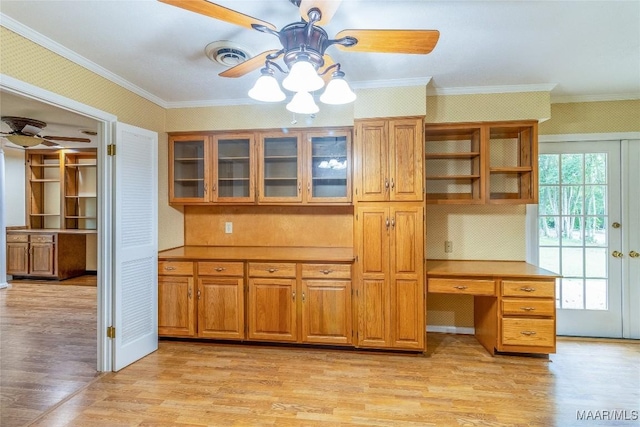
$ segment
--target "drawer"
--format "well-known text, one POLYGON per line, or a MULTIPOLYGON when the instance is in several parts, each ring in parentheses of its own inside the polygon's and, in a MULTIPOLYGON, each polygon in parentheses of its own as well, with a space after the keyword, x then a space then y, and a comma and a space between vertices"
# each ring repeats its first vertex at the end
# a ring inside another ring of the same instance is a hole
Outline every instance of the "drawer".
POLYGON ((428 279, 428 292, 440 293, 457 294, 482 295, 486 295, 490 296, 495 295, 495 283, 493 280, 471 279, 432 278, 428 279))
POLYGON ((334 278, 351 279, 351 264, 302 264, 302 278, 334 278))
POLYGON ((555 346, 555 323, 554 319, 509 318, 502 318, 502 345, 532 346, 551 347, 555 346))
POLYGON ((7 234, 7 242, 28 242, 28 237, 30 237, 26 234, 7 234))
POLYGON ((296 277, 296 263, 249 263, 249 277, 296 277))
POLYGON ((555 298, 555 281, 530 281, 502 280, 502 296, 516 296, 539 297, 555 298))
POLYGON ((198 262, 198 275, 217 276, 237 276, 241 277, 244 276, 244 262, 227 262, 207 261, 205 262, 198 262))
POLYGON ((52 234, 36 234, 38 235, 31 234, 30 237, 30 241, 34 243, 47 243, 54 242, 54 235, 52 234))
POLYGON ((521 298, 504 298, 502 301, 502 311, 504 315, 515 315, 542 316, 551 317, 555 315, 555 301, 551 299, 521 298))
POLYGON ((193 275, 193 263, 186 261, 159 261, 158 266, 158 275, 193 275))

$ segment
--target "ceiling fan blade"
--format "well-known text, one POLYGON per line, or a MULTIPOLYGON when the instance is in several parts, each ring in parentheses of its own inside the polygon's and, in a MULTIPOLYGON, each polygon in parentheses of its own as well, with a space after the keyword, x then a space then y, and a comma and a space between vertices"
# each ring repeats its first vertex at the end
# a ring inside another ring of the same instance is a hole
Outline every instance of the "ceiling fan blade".
POLYGON ((21 131, 22 133, 32 135, 36 135, 41 132, 42 128, 37 127, 29 124, 28 124, 24 126, 21 131))
POLYGON ((277 30, 275 26, 267 22, 258 19, 207 1, 205 0, 158 0, 158 1, 216 19, 247 28, 252 29, 252 24, 262 25, 275 31, 277 30))
POLYGON ((302 17, 305 21, 308 21, 308 11, 313 8, 318 8, 321 12, 321 19, 315 24, 321 26, 326 25, 332 18, 336 12, 340 5, 342 0, 301 0, 299 8, 300 8, 300 13, 302 17))
POLYGON ((263 66, 264 66, 267 56, 274 53, 279 51, 274 49, 263 52, 253 57, 248 60, 226 70, 218 74, 223 77, 237 78, 242 76, 263 66))
POLYGON ((57 146, 60 145, 56 143, 51 141, 46 140, 42 140, 42 142, 41 143, 46 146, 57 146))
POLYGON ((336 45, 339 49, 349 51, 391 53, 418 54, 427 54, 431 52, 437 44, 440 33, 436 30, 365 30, 351 29, 342 31, 336 35, 336 40, 347 36, 356 38, 359 41, 354 46, 346 47, 336 43, 336 45))
POLYGON ((44 140, 55 141, 75 142, 90 143, 92 139, 84 138, 71 137, 53 136, 43 136, 44 140))

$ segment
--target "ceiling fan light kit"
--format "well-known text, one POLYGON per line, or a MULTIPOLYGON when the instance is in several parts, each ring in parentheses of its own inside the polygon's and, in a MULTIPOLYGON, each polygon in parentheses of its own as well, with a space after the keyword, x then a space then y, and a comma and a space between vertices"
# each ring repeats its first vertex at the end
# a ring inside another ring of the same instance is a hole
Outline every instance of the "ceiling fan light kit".
MULTIPOLYGON (((355 101, 356 96, 345 79, 339 63, 335 63, 330 56, 325 54, 326 49, 335 44, 339 49, 363 52, 426 54, 431 52, 439 39, 439 32, 434 30, 344 30, 338 33, 335 39, 330 39, 322 26, 328 23, 340 5, 341 0, 288 0, 297 7, 303 20, 286 25, 279 31, 271 24, 205 0, 182 1, 178 0, 157 0, 183 9, 278 37, 283 48, 263 52, 236 65, 220 73, 222 77, 237 78, 257 69, 264 64, 260 76, 247 95, 253 99, 265 102, 280 102, 286 98, 274 75, 274 70, 287 74, 282 83, 283 88, 295 93, 292 99, 286 106, 287 110, 302 114, 314 114, 319 111, 311 93, 325 87, 325 77, 332 76, 324 92, 320 97, 321 102, 333 105, 346 104, 355 101), (286 71, 274 61, 281 58, 289 71, 286 71)), ((223 50, 222 55, 236 55, 236 50, 223 50)), ((211 49, 208 45, 207 55, 211 57, 211 49)), ((234 56, 231 60, 239 60, 234 56)))
POLYGON ((21 135, 8 135, 4 137, 10 142, 14 144, 22 147, 27 148, 35 146, 42 144, 44 140, 35 136, 21 135))
POLYGON ((44 122, 29 118, 10 116, 2 116, 0 120, 6 124, 11 130, 11 132, 4 132, 0 133, 5 138, 10 142, 16 145, 26 148, 33 147, 42 144, 48 146, 59 146, 54 141, 64 141, 88 143, 92 141, 87 138, 68 137, 58 136, 43 136, 37 135, 48 125, 44 122))

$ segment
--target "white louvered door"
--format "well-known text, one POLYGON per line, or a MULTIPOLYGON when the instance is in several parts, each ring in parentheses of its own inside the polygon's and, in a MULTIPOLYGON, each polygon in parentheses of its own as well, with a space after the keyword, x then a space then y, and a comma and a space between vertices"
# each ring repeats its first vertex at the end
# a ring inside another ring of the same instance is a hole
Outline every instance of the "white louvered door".
POLYGON ((116 123, 116 152, 113 159, 115 183, 114 188, 114 255, 114 301, 113 324, 115 328, 113 371, 119 370, 156 350, 158 346, 157 321, 157 258, 158 240, 157 236, 158 174, 158 133, 120 123, 116 123))

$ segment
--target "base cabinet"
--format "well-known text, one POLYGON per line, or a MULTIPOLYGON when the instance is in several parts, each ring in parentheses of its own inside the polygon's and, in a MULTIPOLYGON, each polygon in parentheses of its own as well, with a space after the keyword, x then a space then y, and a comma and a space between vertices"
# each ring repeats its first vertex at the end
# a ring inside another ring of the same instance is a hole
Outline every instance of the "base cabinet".
POLYGON ((84 234, 66 233, 51 233, 15 232, 7 232, 7 274, 24 277, 31 277, 48 278, 62 280, 84 274, 86 270, 86 238, 84 234))
POLYGON ((194 266, 192 262, 160 261, 158 267, 158 334, 162 336, 185 337, 194 337, 196 333, 194 290, 195 283, 194 274, 194 266))
POLYGON ((358 345, 365 347, 424 350, 425 342, 425 307, 423 270, 424 260, 423 236, 424 232, 424 217, 422 204, 389 204, 363 204, 358 208, 356 220, 358 247, 358 273, 360 278, 358 293, 358 345))
POLYGON ((198 336, 205 338, 230 339, 244 339, 245 335, 244 316, 244 263, 240 262, 198 262, 198 288, 197 292, 198 322, 198 336))

